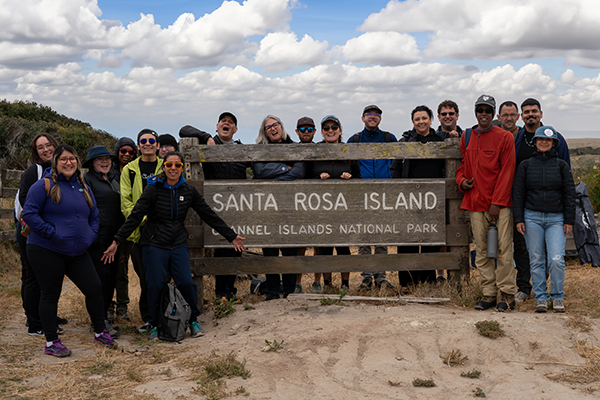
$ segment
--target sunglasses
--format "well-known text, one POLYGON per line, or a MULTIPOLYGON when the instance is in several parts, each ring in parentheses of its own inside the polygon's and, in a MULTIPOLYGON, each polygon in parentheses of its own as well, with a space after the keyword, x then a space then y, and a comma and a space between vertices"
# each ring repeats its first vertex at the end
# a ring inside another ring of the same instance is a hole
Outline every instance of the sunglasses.
POLYGON ((457 113, 453 112, 443 112, 439 114, 444 117, 450 115, 448 116, 453 116, 457 113))
POLYGON ((365 116, 370 116, 379 117, 382 115, 379 113, 372 112, 368 112, 363 115, 365 116))
MULTIPOLYGON (((120 148, 120 153, 124 155, 127 154, 131 155, 132 156, 136 154, 135 150, 130 150, 122 148, 121 150, 120 148)), ((144 138, 143 140, 145 140, 144 138)))
POLYGON ((477 109, 476 107, 476 113, 482 114, 483 113, 489 114, 493 114, 493 110, 489 108, 478 107, 477 109))
POLYGON ((152 139, 148 139, 142 138, 144 139, 140 139, 140 143, 143 145, 147 143, 147 142, 151 144, 152 144, 156 143, 156 139, 150 138, 152 139))
POLYGON ((167 169, 175 168, 178 169, 182 169, 184 164, 181 162, 165 162, 164 164, 167 169))
POLYGON ((312 133, 316 130, 315 129, 314 127, 302 127, 298 128, 298 130, 300 133, 304 133, 307 132, 312 133))
POLYGON ((322 131, 327 132, 331 129, 333 131, 334 131, 338 130, 339 126, 337 125, 325 125, 327 126, 322 126, 322 131))
POLYGON ((265 126, 265 131, 269 131, 270 129, 274 129, 278 127, 280 124, 277 122, 276 122, 271 125, 269 125, 265 126))

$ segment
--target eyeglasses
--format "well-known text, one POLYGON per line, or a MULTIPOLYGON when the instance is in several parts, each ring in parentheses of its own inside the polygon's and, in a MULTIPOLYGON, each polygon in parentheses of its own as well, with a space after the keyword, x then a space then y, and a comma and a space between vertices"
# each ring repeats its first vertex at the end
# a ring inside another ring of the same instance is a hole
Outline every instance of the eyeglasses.
POLYGON ((444 117, 450 115, 448 116, 453 116, 457 113, 453 112, 441 112, 440 115, 444 117))
POLYGON ((514 119, 518 117, 518 114, 514 113, 510 114, 503 114, 499 116, 502 118, 509 118, 509 117, 514 119))
POLYGON ((76 163, 77 159, 76 157, 59 157, 58 160, 61 164, 67 164, 68 162, 72 163, 76 163))
POLYGON ((136 151, 134 150, 130 150, 122 148, 120 149, 120 153, 124 155, 127 154, 131 155, 131 156, 135 155, 136 151))
POLYGON ((280 124, 277 122, 276 122, 271 125, 269 125, 265 126, 265 131, 269 131, 270 129, 274 129, 278 127, 280 124))
POLYGON ((382 115, 379 113, 367 112, 369 113, 365 113, 364 116, 370 116, 379 117, 382 115))
POLYGON ((480 107, 476 108, 476 113, 482 114, 483 113, 489 114, 493 114, 493 110, 491 108, 487 108, 480 107))
POLYGON ((184 164, 181 162, 165 162, 164 164, 167 169, 175 168, 178 169, 182 169, 184 164))
POLYGON ((339 126, 337 125, 324 125, 326 126, 322 126, 322 131, 327 132, 331 129, 333 131, 335 131, 339 129, 339 126))
POLYGON ((142 138, 144 139, 140 139, 140 143, 143 145, 147 143, 148 141, 151 145, 152 144, 156 143, 156 139, 150 138, 152 139, 148 139, 142 138))
POLYGON ((37 150, 42 151, 45 149, 49 149, 54 148, 54 145, 51 143, 49 142, 43 145, 38 145, 36 148, 37 150))
POLYGON ((300 133, 304 133, 307 132, 312 133, 316 130, 315 129, 314 127, 302 127, 298 128, 298 130, 300 133))

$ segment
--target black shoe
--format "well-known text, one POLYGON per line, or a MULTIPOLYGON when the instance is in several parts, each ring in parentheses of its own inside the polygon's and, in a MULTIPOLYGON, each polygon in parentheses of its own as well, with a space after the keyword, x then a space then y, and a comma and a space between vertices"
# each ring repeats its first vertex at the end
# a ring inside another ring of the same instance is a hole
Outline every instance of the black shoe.
POLYGON ((499 301, 496 308, 498 312, 503 312, 509 309, 514 311, 515 305, 515 296, 502 293, 500 303, 499 301))
POLYGON ((68 323, 68 320, 64 318, 58 317, 57 315, 57 324, 59 325, 63 325, 68 323))
POLYGON ((363 281, 360 285, 358 289, 360 291, 367 291, 372 289, 372 281, 363 281))
POLYGON ((479 310, 486 310, 496 305, 496 297, 494 296, 484 296, 482 299, 475 304, 474 309, 479 310))
POLYGON ((266 301, 268 301, 276 299, 280 299, 280 297, 279 293, 267 293, 265 300, 266 301))

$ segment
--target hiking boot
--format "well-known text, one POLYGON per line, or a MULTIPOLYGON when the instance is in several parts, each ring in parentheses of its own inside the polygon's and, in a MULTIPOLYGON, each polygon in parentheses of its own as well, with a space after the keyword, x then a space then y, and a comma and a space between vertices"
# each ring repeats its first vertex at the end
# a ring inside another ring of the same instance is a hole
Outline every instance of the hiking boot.
POLYGON ((372 281, 368 280, 370 281, 363 281, 360 285, 358 289, 360 291, 367 291, 372 289, 372 281))
POLYGON ((117 318, 121 318, 127 321, 130 321, 131 319, 130 315, 128 314, 128 310, 126 305, 124 306, 117 306, 116 312, 116 316, 117 318))
POLYGON ((346 285, 342 284, 340 288, 340 291, 346 293, 350 292, 349 291, 349 287, 346 285))
POLYGON ((554 313, 564 313, 565 311, 563 300, 553 300, 552 302, 553 304, 552 308, 554 313))
POLYGON ((514 311, 515 305, 515 296, 504 293, 501 292, 501 299, 498 303, 496 308, 498 312, 503 312, 509 309, 514 311))
POLYGON ((192 337, 200 337, 205 335, 205 332, 197 321, 195 321, 190 324, 190 332, 192 337))
POLYGON ((436 283, 438 284, 442 284, 446 282, 447 280, 447 279, 444 275, 440 275, 436 277, 436 283))
POLYGON ((530 295, 527 294, 519 290, 515 296, 515 301, 521 303, 521 302, 525 302, 529 297, 530 295))
POLYGON ((46 345, 45 348, 44 353, 48 355, 51 355, 57 357, 65 357, 70 355, 72 351, 62 344, 61 339, 57 339, 51 342, 53 343, 50 346, 46 345))
POLYGON ((104 321, 105 328, 106 332, 107 330, 109 334, 112 338, 118 338, 120 335, 119 326, 114 326, 107 320, 104 321))
POLYGON ((107 311, 107 321, 111 324, 113 324, 115 320, 115 310, 113 306, 110 306, 107 311))
POLYGON ((280 299, 280 297, 279 293, 267 293, 266 296, 265 301, 275 300, 276 299, 280 299))
POLYGON ((148 332, 152 329, 152 325, 148 322, 145 322, 143 326, 141 326, 138 330, 139 333, 144 333, 148 332))
POLYGON ((394 290, 395 288, 390 282, 386 280, 382 280, 381 282, 376 282, 376 286, 379 288, 389 289, 394 290))
POLYGON ((57 324, 59 325, 63 325, 68 323, 68 320, 64 318, 58 317, 57 315, 57 324))
POLYGON ((150 342, 158 339, 158 331, 157 327, 154 327, 149 330, 150 334, 149 337, 150 342))
POLYGON ((313 293, 320 294, 322 293, 322 289, 321 285, 317 282, 313 282, 311 289, 312 294, 313 293))
POLYGON ((496 305, 496 296, 484 296, 482 299, 475 304, 474 309, 479 310, 486 310, 496 305))
POLYGON ((117 346, 117 344, 114 340, 109 334, 108 330, 104 330, 101 334, 97 335, 96 333, 94 336, 94 341, 95 343, 99 343, 104 345, 107 347, 112 347, 117 346))
POLYGON ((548 301, 546 300, 539 300, 541 301, 537 301, 537 305, 535 309, 535 312, 538 313, 546 313, 548 308, 548 301))
POLYGON ((297 283, 296 282, 295 287, 294 293, 303 293, 303 289, 301 284, 297 283))

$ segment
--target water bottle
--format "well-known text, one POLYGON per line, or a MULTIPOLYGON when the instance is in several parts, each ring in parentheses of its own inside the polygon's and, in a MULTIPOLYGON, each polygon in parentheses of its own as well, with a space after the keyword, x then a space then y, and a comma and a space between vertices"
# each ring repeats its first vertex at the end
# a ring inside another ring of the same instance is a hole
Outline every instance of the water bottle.
POLYGON ((486 257, 492 259, 496 259, 497 257, 498 234, 497 228, 495 224, 491 224, 488 231, 487 240, 487 252, 486 257))

